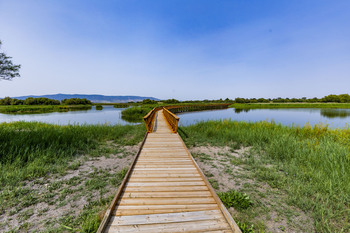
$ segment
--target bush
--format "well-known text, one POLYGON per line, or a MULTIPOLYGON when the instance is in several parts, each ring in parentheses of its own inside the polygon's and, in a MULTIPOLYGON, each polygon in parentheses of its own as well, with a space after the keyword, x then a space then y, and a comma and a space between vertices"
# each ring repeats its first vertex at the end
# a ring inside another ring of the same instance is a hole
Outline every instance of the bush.
POLYGON ((218 195, 221 200, 226 207, 229 208, 231 207, 239 209, 246 209, 252 205, 253 203, 250 199, 248 195, 244 193, 244 194, 241 193, 234 190, 230 190, 232 191, 224 192, 219 192, 218 195))
POLYGON ((91 105, 92 103, 91 101, 86 99, 87 98, 72 98, 68 99, 63 99, 61 102, 62 104, 67 105, 91 105))

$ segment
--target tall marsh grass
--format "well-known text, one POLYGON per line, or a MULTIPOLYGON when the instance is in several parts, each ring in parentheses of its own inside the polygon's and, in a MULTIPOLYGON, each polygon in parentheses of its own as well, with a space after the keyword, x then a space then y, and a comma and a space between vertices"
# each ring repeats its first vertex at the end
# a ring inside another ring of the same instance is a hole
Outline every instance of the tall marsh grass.
POLYGON ((44 176, 50 173, 55 173, 65 171, 67 163, 73 156, 90 152, 97 148, 101 141, 112 140, 121 145, 132 145, 142 140, 146 128, 142 125, 133 126, 129 125, 124 126, 90 125, 75 125, 61 126, 42 123, 14 122, 16 123, 4 123, 0 124, 0 186, 14 185, 23 180, 44 176))
POLYGON ((92 108, 91 105, 7 105, 3 106, 0 106, 0 113, 11 114, 19 114, 38 113, 59 112, 71 111, 78 110, 89 110, 92 108))
POLYGON ((253 171, 259 179, 268 183, 273 187, 280 188, 288 193, 290 203, 311 214, 314 219, 316 230, 320 232, 350 232, 350 129, 329 129, 325 126, 319 125, 312 127, 308 124, 304 127, 288 127, 273 123, 265 122, 252 123, 223 120, 217 121, 202 122, 191 126, 181 128, 188 136, 185 140, 188 145, 209 144, 222 146, 228 145, 236 149, 242 146, 252 146, 254 152, 245 159, 257 168, 253 171), (274 164, 273 169, 265 164, 274 164))
POLYGON ((136 106, 129 108, 126 109, 121 112, 122 116, 122 119, 125 120, 129 122, 141 122, 143 121, 143 117, 154 108, 153 106, 145 105, 143 106, 136 106))

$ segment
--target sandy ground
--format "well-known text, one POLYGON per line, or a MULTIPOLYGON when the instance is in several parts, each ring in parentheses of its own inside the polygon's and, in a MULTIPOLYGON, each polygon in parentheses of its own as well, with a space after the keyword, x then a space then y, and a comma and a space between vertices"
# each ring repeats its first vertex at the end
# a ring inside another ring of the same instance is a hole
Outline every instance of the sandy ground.
MULTIPOLYGON (((209 181, 214 181, 213 187, 219 192, 225 192, 231 190, 241 191, 248 194, 253 201, 257 203, 259 207, 251 207, 252 209, 247 211, 253 212, 254 222, 263 222, 266 228, 265 232, 315 232, 312 219, 305 213, 301 210, 295 207, 287 205, 284 201, 286 198, 286 194, 278 190, 271 187, 267 184, 254 179, 249 170, 239 163, 234 164, 235 158, 242 159, 251 152, 249 147, 240 149, 233 151, 228 147, 221 147, 202 146, 190 148, 191 153, 200 167, 206 175, 209 181), (255 216, 253 211, 263 212, 263 214, 255 216), (262 208, 266 209, 263 211, 259 210, 262 208)), ((234 217, 243 214, 231 208, 229 210, 234 217)))
MULTIPOLYGON (((23 209, 12 208, 7 210, 4 215, 0 215, 0 232, 4 232, 12 230, 14 232, 29 232, 46 230, 48 226, 52 228, 57 227, 60 218, 70 217, 74 218, 78 216, 82 209, 91 202, 98 200, 101 196, 101 191, 98 189, 87 190, 87 184, 102 174, 107 179, 123 169, 128 167, 131 163, 138 150, 139 146, 123 146, 123 153, 99 157, 80 156, 70 163, 80 165, 74 170, 69 170, 63 175, 55 174, 45 178, 40 178, 26 183, 23 188, 30 189, 35 198, 40 201, 23 209)), ((106 197, 115 193, 119 188, 107 183, 103 197, 106 197)))

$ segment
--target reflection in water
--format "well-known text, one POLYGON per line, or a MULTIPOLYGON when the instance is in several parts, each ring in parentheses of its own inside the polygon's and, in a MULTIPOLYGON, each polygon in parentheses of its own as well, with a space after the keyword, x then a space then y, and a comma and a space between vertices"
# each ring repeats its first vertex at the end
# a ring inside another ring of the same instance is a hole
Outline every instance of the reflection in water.
POLYGON ((0 122, 30 121, 42 122, 61 125, 80 124, 108 124, 112 125, 119 124, 123 125, 130 124, 136 124, 123 120, 121 117, 121 112, 123 109, 119 108, 115 108, 112 106, 100 106, 103 108, 97 107, 92 108, 89 106, 90 110, 71 111, 63 112, 44 113, 36 114, 16 114, 18 115, 10 114, 0 114, 0 122))
POLYGON ((103 106, 101 105, 96 105, 95 109, 96 107, 96 110, 103 110, 103 106))
POLYGON ((309 108, 275 109, 229 109, 222 110, 215 110, 209 111, 193 112, 178 114, 180 118, 179 126, 187 126, 201 121, 229 119, 237 121, 253 122, 260 121, 274 121, 274 122, 289 126, 300 126, 302 127, 307 124, 312 126, 319 124, 328 125, 329 128, 343 128, 350 124, 350 109, 318 109, 314 108, 310 109, 309 108))
MULTIPOLYGON (((262 121, 274 121, 274 122, 289 126, 303 126, 307 124, 313 125, 323 123, 321 124, 326 124, 331 128, 343 128, 350 124, 350 109, 309 109, 305 108, 301 109, 230 109, 216 110, 211 110, 195 112, 181 113, 177 114, 180 118, 180 126, 190 125, 202 121, 229 119, 239 121, 251 122, 262 121)), ((102 110, 97 110, 95 107, 89 110, 77 111, 61 112, 34 114, 20 114, 16 115, 10 114, 0 114, 0 122, 29 121, 37 121, 61 125, 74 124, 132 124, 136 124, 141 121, 138 119, 127 119, 121 116, 121 112, 123 109, 110 106, 103 106, 102 110)))
POLYGON ((242 112, 248 112, 252 109, 240 109, 236 108, 234 109, 235 113, 237 113, 238 114, 242 112))
POLYGON ((325 117, 328 118, 346 118, 350 116, 350 109, 321 109, 320 114, 325 117))

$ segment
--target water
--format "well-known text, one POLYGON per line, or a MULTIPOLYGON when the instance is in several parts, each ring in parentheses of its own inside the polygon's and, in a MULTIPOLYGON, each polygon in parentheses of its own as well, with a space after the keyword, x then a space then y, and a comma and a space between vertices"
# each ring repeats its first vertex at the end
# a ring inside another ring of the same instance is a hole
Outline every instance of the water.
POLYGON ((214 110, 197 112, 179 113, 180 120, 179 125, 182 126, 187 126, 195 123, 201 121, 214 120, 227 119, 250 122, 263 121, 274 121, 283 125, 290 126, 303 126, 308 123, 313 126, 316 124, 328 124, 330 128, 345 128, 350 122, 350 109, 304 109, 306 108, 298 109, 260 109, 240 110, 232 108, 221 110, 214 110))
MULTIPOLYGON (((350 109, 264 109, 241 110, 230 108, 229 109, 182 113, 177 114, 180 118, 179 126, 185 126, 193 124, 200 121, 227 119, 242 121, 249 121, 253 122, 266 120, 269 121, 273 120, 277 123, 289 126, 303 126, 307 123, 313 125, 322 123, 324 124, 328 124, 330 128, 345 128, 350 122, 350 109)), ((96 110, 94 106, 91 110, 60 112, 36 114, 19 114, 15 115, 11 114, 0 114, 0 122, 29 121, 36 121, 60 125, 75 124, 107 124, 112 125, 119 124, 123 125, 130 124, 135 124, 126 121, 121 118, 121 112, 124 108, 116 108, 107 105, 103 106, 103 110, 96 110)))
POLYGON ((121 119, 121 112, 124 108, 115 108, 112 106, 105 105, 102 110, 98 110, 93 106, 91 110, 74 111, 62 112, 44 113, 38 114, 0 114, 0 122, 28 121, 35 121, 48 123, 61 125, 76 124, 107 124, 111 125, 120 124, 120 125, 133 124, 121 119))

